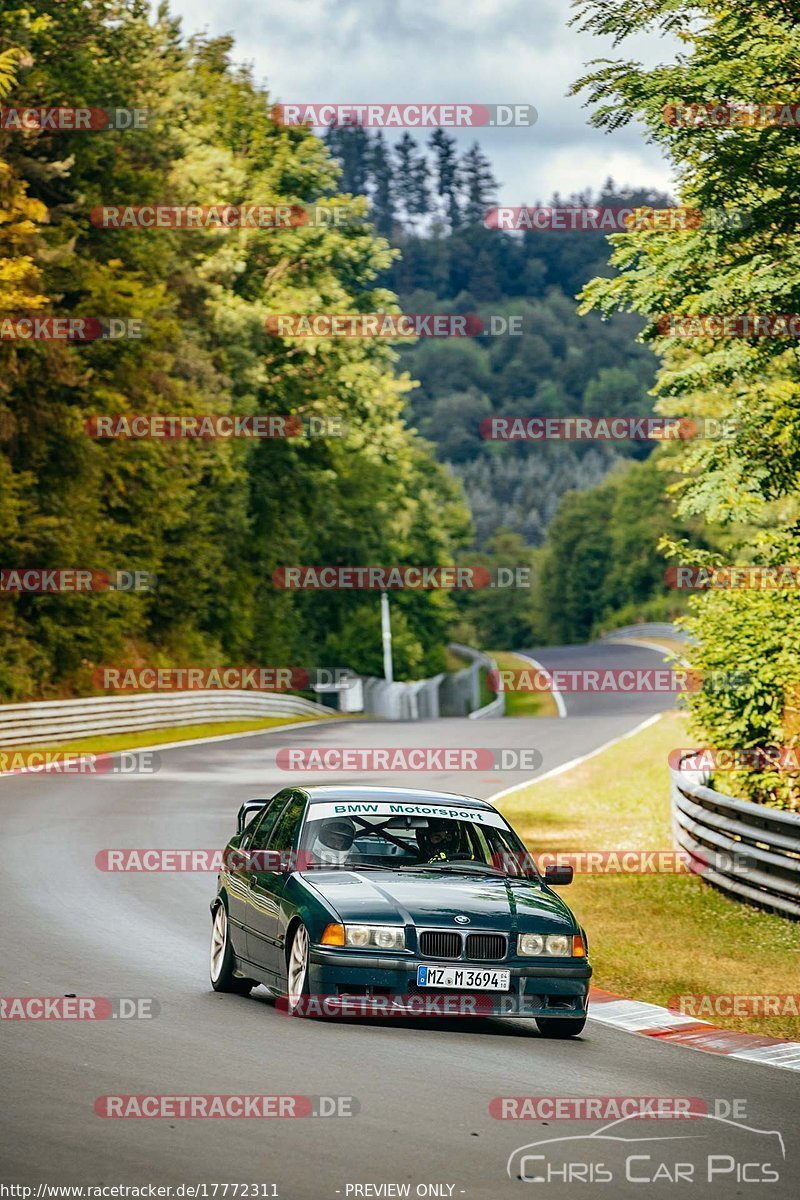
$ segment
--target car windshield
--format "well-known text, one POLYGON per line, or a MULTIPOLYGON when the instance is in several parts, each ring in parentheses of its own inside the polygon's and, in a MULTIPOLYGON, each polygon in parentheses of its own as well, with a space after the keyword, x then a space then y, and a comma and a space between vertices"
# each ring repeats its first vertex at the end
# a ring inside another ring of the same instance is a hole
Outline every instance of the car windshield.
POLYGON ((379 804, 322 804, 310 808, 301 841, 300 852, 304 867, 418 869, 464 873, 473 871, 538 879, 537 870, 524 846, 500 815, 490 810, 451 809, 428 805, 379 804))

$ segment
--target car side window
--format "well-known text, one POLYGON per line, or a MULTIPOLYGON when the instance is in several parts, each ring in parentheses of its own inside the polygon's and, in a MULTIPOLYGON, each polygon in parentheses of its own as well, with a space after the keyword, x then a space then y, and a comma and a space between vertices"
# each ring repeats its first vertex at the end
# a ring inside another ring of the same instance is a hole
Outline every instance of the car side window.
POLYGON ((261 817, 253 833, 247 848, 251 850, 263 850, 267 848, 271 834, 284 808, 284 797, 275 797, 261 817))
POLYGON ((491 856, 484 831, 475 825, 471 825, 468 830, 468 839, 470 843, 470 851, 475 859, 488 864, 492 861, 491 856))
POLYGON ((274 797, 273 800, 267 801, 262 809, 256 810, 242 831, 240 845, 242 848, 246 848, 250 839, 259 823, 274 806, 274 797))
POLYGON ((277 824, 268 847, 273 850, 289 850, 293 844, 300 825, 305 807, 305 796, 293 796, 283 811, 277 824))

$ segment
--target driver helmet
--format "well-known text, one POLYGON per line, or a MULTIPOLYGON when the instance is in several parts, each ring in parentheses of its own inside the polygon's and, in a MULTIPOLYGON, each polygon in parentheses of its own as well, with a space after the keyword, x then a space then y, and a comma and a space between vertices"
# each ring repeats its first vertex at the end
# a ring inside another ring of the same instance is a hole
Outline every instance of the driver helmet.
POLYGON ((459 828, 456 822, 448 819, 433 819, 428 822, 427 828, 419 830, 417 839, 422 853, 431 856, 451 853, 458 849, 460 842, 459 828))
POLYGON ((332 818, 321 823, 311 850, 314 857, 326 863, 340 863, 347 860, 355 837, 355 825, 349 818, 332 818))

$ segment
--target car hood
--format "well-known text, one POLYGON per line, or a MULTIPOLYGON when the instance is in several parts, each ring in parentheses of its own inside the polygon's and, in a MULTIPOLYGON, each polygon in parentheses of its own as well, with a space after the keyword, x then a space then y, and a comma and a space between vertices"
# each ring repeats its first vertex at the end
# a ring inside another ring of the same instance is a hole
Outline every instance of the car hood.
POLYGON ((344 922, 361 923, 401 922, 420 926, 453 928, 456 915, 467 916, 473 928, 503 931, 570 932, 577 926, 567 905, 548 888, 534 881, 491 876, 448 874, 429 871, 349 871, 316 869, 302 874, 303 881, 322 896, 344 922))

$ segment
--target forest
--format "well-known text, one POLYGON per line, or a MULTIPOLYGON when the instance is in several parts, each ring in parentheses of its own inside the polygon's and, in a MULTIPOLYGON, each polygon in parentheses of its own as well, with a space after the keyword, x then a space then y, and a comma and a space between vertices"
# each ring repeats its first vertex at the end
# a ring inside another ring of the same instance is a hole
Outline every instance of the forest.
MULTIPOLYGON (((449 133, 438 129, 425 147, 406 134, 394 147, 365 129, 332 129, 325 138, 274 123, 270 95, 233 56, 231 39, 186 35, 164 6, 154 19, 145 3, 67 1, 6 11, 0 61, 0 102, 9 109, 95 104, 147 114, 147 120, 90 132, 5 126, 0 132, 0 186, 5 217, 0 227, 0 317, 79 318, 145 332, 142 336, 72 340, 0 339, 0 510, 4 568, 78 568, 145 573, 158 584, 144 593, 5 594, 0 605, 0 695, 7 700, 86 692, 100 663, 309 663, 381 671, 377 596, 364 593, 291 594, 273 587, 273 572, 284 563, 445 563, 505 553, 524 563, 541 543, 563 493, 602 482, 618 462, 651 447, 499 444, 480 440, 479 421, 489 413, 647 412, 655 360, 636 340, 637 318, 578 317, 573 295, 603 263, 608 247, 603 234, 506 234, 482 224, 498 187, 477 144, 459 158, 449 133), (315 339, 305 346, 270 334, 268 317, 312 310, 328 310, 513 313, 523 318, 522 337, 426 339, 405 347, 379 339, 315 339), (286 228, 114 228, 97 219, 97 211, 120 205, 254 204, 323 206, 336 220, 286 228), (342 435, 252 439, 105 439, 87 436, 87 423, 122 415, 208 415, 275 416, 342 435)), ((395 665, 400 678, 440 670, 453 631, 489 644, 506 637, 507 626, 481 596, 440 592, 398 594, 393 609, 395 665)), ((517 595, 516 644, 534 636, 534 597, 517 595)), ((610 182, 600 202, 655 201, 656 197, 615 194, 610 182)))
MULTIPOLYGON (((706 32, 685 28, 686 53, 662 72, 625 62, 599 65, 574 86, 587 96, 593 123, 610 131, 635 118, 643 122, 681 179, 680 203, 700 210, 745 212, 748 220, 671 232, 506 232, 485 219, 500 190, 480 145, 461 151, 443 129, 422 141, 346 127, 325 133, 275 123, 269 91, 234 56, 232 39, 186 34, 164 5, 154 14, 144 0, 51 0, 36 7, 5 7, 0 57, 0 105, 5 110, 64 105, 148 114, 146 121, 111 121, 90 132, 1 122, 0 138, 0 519, 3 570, 88 570, 106 578, 148 578, 154 586, 40 594, 4 588, 0 606, 0 695, 4 701, 89 693, 98 666, 276 663, 382 671, 378 596, 364 591, 291 592, 274 584, 286 564, 485 564, 532 568, 533 587, 501 592, 401 591, 392 602, 396 676, 415 678, 443 669, 450 638, 496 648, 585 639, 623 622, 688 614, 697 668, 735 670, 743 654, 764 664, 750 691, 693 697, 695 726, 722 744, 763 745, 798 737, 798 605, 792 592, 713 589, 689 597, 665 586, 666 564, 793 563, 797 554, 798 351, 781 338, 672 337, 664 313, 789 312, 797 309, 797 247, 791 202, 797 130, 745 126, 734 139, 664 120, 664 112, 715 87, 759 96, 791 76, 797 27, 773 4, 753 28, 747 9, 710 13, 706 32), (733 435, 680 444, 485 441, 480 426, 489 415, 631 415, 650 413, 729 422, 733 435), (276 314, 457 312, 521 320, 521 335, 402 339, 279 336, 276 314), (316 207, 332 219, 270 227, 109 227, 96 214, 119 205, 316 207), (284 421, 292 437, 138 439, 93 437, 100 417, 197 418, 284 421), (19 321, 91 325, 92 337, 17 338, 19 321)), ((588 0, 580 14, 587 30, 627 38, 663 19, 659 0, 628 13, 588 0)), ((548 198, 551 206, 664 206, 670 198, 608 182, 595 194, 548 198)), ((791 780, 751 778, 741 788, 794 804, 791 780)))

